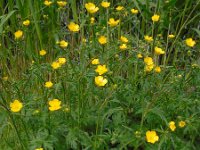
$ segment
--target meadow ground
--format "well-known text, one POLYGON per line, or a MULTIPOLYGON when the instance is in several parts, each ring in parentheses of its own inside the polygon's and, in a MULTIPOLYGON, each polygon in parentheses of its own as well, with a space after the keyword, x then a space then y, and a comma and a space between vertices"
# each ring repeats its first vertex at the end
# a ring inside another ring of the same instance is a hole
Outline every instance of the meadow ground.
POLYGON ((158 150, 200 150, 200 41, 200 0, 111 0, 107 1, 95 0, 5 0, 0 2, 0 140, 0 150, 105 150, 158 150))

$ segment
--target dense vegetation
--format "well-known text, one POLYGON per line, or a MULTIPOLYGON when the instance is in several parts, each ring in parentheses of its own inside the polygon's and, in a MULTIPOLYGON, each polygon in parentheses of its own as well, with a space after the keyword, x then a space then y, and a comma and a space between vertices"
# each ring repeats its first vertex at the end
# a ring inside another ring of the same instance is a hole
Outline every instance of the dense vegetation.
POLYGON ((200 0, 112 0, 108 1, 94 0, 13 0, 0 1, 0 109, 0 150, 61 150, 76 149, 101 150, 105 149, 112 150, 140 149, 151 150, 157 149, 161 150, 193 150, 200 149, 200 106, 200 46, 199 42, 200 32, 200 0))

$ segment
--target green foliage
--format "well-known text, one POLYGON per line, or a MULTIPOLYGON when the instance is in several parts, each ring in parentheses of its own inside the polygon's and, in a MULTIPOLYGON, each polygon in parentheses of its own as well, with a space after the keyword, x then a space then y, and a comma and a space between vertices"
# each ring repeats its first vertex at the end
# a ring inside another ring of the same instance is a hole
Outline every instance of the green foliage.
POLYGON ((0 2, 0 126, 0 135, 1 139, 0 150, 33 150, 40 148, 51 150, 82 149, 88 150, 93 149, 101 150, 105 149, 112 150, 145 149, 149 150, 156 149, 168 150, 175 149, 200 149, 199 140, 200 122, 199 118, 200 110, 199 92, 200 88, 200 46, 199 41, 200 33, 199 26, 200 12, 200 0, 195 1, 187 0, 124 0, 118 1, 110 0, 110 8, 103 8, 100 0, 68 0, 66 6, 60 8, 56 0, 51 0, 52 4, 48 6, 44 5, 44 0, 9 0, 0 2), (93 59, 99 59, 101 65, 106 65, 108 71, 101 76, 108 81, 102 88, 95 80, 98 74, 95 70, 98 65, 91 64, 93 59), (153 144, 147 141, 146 131, 155 131, 160 139, 153 144), (85 7, 87 2, 92 2, 100 8, 96 13, 90 14, 85 7), (49 102, 54 99, 58 99, 61 103, 61 108, 51 111, 49 102), (24 104, 18 112, 14 112, 10 105, 16 100, 24 104), (71 22, 77 23, 81 29, 77 32, 71 32, 68 26, 71 22), (108 24, 109 18, 120 19, 119 25, 112 27, 108 24), (146 67, 151 67, 143 60, 148 57, 152 58, 152 70, 148 71, 146 67), (99 39, 101 35, 106 37, 108 42, 104 45, 100 44, 99 39), (155 51, 155 47, 161 48, 166 53, 158 56, 155 51), (190 46, 185 41, 191 37, 195 42, 194 46, 190 46), (153 22, 151 17, 157 13, 160 17, 158 22, 153 22), (169 125, 171 121, 175 122, 176 130, 172 131, 169 125), (17 30, 23 31, 23 36, 17 38, 15 34, 17 30), (144 39, 146 35, 153 37, 151 43, 144 39), (45 86, 46 81, 51 81, 54 85, 50 87, 45 86), (133 8, 139 10, 138 14, 130 13, 133 8), (127 43, 120 40, 121 36, 127 37, 127 43), (60 65, 58 69, 52 67, 53 62, 60 65), (116 6, 124 6, 123 10, 117 11, 116 6), (61 40, 67 41, 67 46, 62 46, 61 40), (60 63, 58 58, 65 58, 66 62, 60 63), (126 43, 127 48, 123 50, 119 47, 126 43), (45 56, 40 54, 41 50, 46 50, 45 56), (22 24, 27 20, 31 21, 29 25, 22 24), (185 126, 178 125, 182 121, 186 122, 185 126), (168 38, 170 34, 174 34, 175 38, 168 38), (156 67, 160 67, 162 71, 155 71, 156 67), (92 16, 95 21, 91 23, 92 16), (137 57, 140 53, 142 58, 137 57))

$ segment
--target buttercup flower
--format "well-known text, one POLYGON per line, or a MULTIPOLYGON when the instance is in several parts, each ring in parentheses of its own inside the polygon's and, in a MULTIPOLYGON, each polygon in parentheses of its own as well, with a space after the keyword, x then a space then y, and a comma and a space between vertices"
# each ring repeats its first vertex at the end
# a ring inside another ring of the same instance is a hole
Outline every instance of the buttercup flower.
POLYGON ((65 1, 57 1, 58 6, 61 7, 65 7, 67 4, 67 2, 65 1))
POLYGON ((102 45, 103 45, 107 43, 107 38, 105 36, 101 36, 98 38, 98 42, 102 45))
POLYGON ((23 31, 19 30, 14 33, 15 39, 18 39, 22 37, 23 35, 23 31))
POLYGON ((169 124, 169 128, 172 130, 170 131, 175 131, 176 128, 175 123, 174 121, 170 121, 169 124))
POLYGON ((159 15, 155 14, 152 16, 152 21, 154 22, 158 22, 160 17, 159 15))
POLYGON ((47 88, 51 88, 53 85, 54 84, 50 81, 45 82, 45 85, 43 85, 47 88))
POLYGON ((29 26, 30 24, 30 20, 26 20, 24 21, 23 22, 24 27, 25 26, 29 26))
POLYGON ((23 103, 22 103, 18 100, 14 100, 14 101, 10 103, 10 108, 12 112, 18 112, 22 109, 23 105, 23 103))
POLYGON ((144 70, 147 72, 153 71, 152 70, 154 66, 154 64, 150 64, 152 65, 146 65, 144 70))
POLYGON ((137 58, 143 58, 142 54, 138 53, 140 54, 137 54, 137 58))
POLYGON ((51 111, 55 111, 60 109, 61 107, 61 101, 60 101, 57 99, 52 99, 54 100, 50 100, 49 103, 49 110, 51 111))
POLYGON ((101 4, 102 7, 107 8, 110 6, 110 2, 102 1, 101 4))
POLYGON ((126 37, 122 36, 121 35, 120 40, 124 43, 128 43, 128 39, 126 37))
POLYGON ((171 39, 175 37, 175 35, 171 34, 169 34, 168 37, 169 38, 171 39))
POLYGON ((95 71, 96 72, 100 75, 102 75, 108 71, 107 67, 105 66, 107 65, 98 65, 95 71))
POLYGON ((61 67, 61 64, 59 62, 55 61, 51 64, 51 66, 53 69, 57 69, 61 67))
POLYGON ((124 7, 123 6, 119 6, 115 8, 117 9, 115 10, 120 11, 124 9, 124 7))
POLYGON ((58 62, 60 65, 64 65, 66 63, 66 59, 67 58, 62 57, 58 58, 58 62))
POLYGON ((122 44, 119 46, 120 50, 126 50, 127 49, 127 45, 126 44, 122 44))
POLYGON ((96 65, 100 64, 99 59, 93 59, 91 62, 92 65, 96 65))
POLYGON ((131 9, 132 14, 138 14, 139 11, 136 9, 131 9))
POLYGON ((150 57, 145 57, 144 59, 144 63, 147 65, 152 65, 153 63, 153 59, 150 57))
POLYGON ((147 131, 146 134, 146 138, 147 142, 152 143, 153 144, 159 140, 159 136, 157 135, 156 131, 147 131))
POLYGON ((45 0, 44 3, 44 5, 49 6, 53 3, 52 2, 48 0, 45 0))
POLYGON ((43 150, 43 148, 37 148, 34 150, 43 150))
POLYGON ((153 59, 150 57, 145 57, 144 60, 145 65, 146 63, 145 70, 146 72, 150 72, 153 68, 154 66, 153 59))
POLYGON ((98 86, 105 86, 107 84, 108 80, 105 78, 102 77, 104 76, 99 76, 95 77, 95 84, 98 86))
POLYGON ((95 18, 93 17, 90 18, 90 23, 93 24, 94 24, 95 20, 95 18))
POLYGON ((186 122, 184 121, 180 121, 179 123, 179 127, 182 128, 186 125, 186 122))
POLYGON ((161 68, 158 66, 154 68, 154 70, 156 73, 160 73, 161 72, 161 68))
POLYGON ((64 41, 66 40, 62 40, 59 42, 59 46, 62 48, 66 48, 68 46, 68 42, 64 41))
POLYGON ((158 55, 165 54, 165 51, 164 51, 160 48, 159 47, 155 47, 154 50, 155 54, 158 55))
POLYGON ((68 24, 68 29, 73 32, 77 32, 81 29, 79 29, 79 25, 74 23, 75 22, 70 22, 69 26, 68 24))
POLYGON ((146 35, 144 37, 145 41, 150 42, 154 41, 153 40, 153 37, 146 35))
POLYGON ((117 26, 119 24, 119 20, 115 20, 114 18, 110 18, 108 22, 108 24, 112 27, 117 26))
POLYGON ((187 38, 185 41, 186 45, 190 47, 194 47, 196 43, 192 38, 187 38))
POLYGON ((90 3, 86 3, 85 6, 86 10, 90 13, 92 13, 92 14, 97 12, 99 9, 100 8, 96 7, 94 3, 88 2, 90 3))
POLYGON ((39 52, 40 56, 42 56, 46 55, 47 52, 44 50, 40 50, 39 52))

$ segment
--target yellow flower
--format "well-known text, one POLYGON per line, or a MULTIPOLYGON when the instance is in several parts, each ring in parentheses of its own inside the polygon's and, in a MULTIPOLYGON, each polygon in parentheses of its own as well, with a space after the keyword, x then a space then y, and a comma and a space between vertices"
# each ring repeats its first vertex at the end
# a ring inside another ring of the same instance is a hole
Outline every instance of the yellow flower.
POLYGON ((44 5, 49 6, 53 3, 52 2, 48 0, 45 0, 44 3, 44 5))
POLYGON ((175 123, 174 121, 170 121, 169 124, 169 128, 172 130, 170 131, 175 131, 176 128, 175 123))
POLYGON ((14 100, 14 101, 10 103, 10 108, 12 112, 18 112, 22 109, 23 105, 23 103, 22 103, 18 100, 14 100))
POLYGON ((53 69, 57 69, 61 67, 61 64, 59 62, 55 61, 51 64, 51 66, 53 69))
POLYGON ((61 101, 60 101, 57 99, 52 99, 54 100, 50 100, 49 103, 49 110, 51 111, 55 111, 60 109, 61 107, 61 101))
POLYGON ((119 46, 120 50, 126 50, 127 49, 127 45, 126 44, 122 44, 119 46))
POLYGON ((47 52, 44 50, 40 50, 39 52, 40 56, 42 56, 46 55, 47 52))
POLYGON ((107 84, 108 80, 105 78, 102 77, 104 76, 99 76, 95 77, 95 84, 98 86, 105 86, 107 84))
POLYGON ((102 75, 108 71, 107 67, 105 66, 107 65, 98 65, 95 71, 100 75, 102 75))
POLYGON ((81 29, 79 29, 79 25, 74 23, 75 22, 70 22, 69 26, 68 24, 68 29, 73 32, 77 32, 81 29))
POLYGON ((192 38, 187 38, 185 41, 186 45, 190 47, 194 47, 196 43, 192 38))
POLYGON ((85 6, 86 10, 90 13, 96 13, 99 9, 100 8, 96 7, 94 3, 89 3, 91 2, 85 4, 85 6))
POLYGON ((186 124, 186 122, 184 121, 180 121, 179 123, 179 127, 183 128, 186 124))
POLYGON ((145 35, 144 37, 145 41, 150 42, 154 41, 153 40, 153 37, 151 36, 145 35))
POLYGON ((58 6, 61 7, 65 7, 67 4, 67 2, 65 1, 57 1, 58 6))
POLYGON ((19 30, 14 33, 15 39, 18 39, 22 37, 23 35, 23 31, 19 30))
POLYGON ((95 20, 95 18, 93 17, 90 18, 90 23, 93 24, 94 24, 95 20))
POLYGON ((146 134, 146 138, 147 142, 152 143, 153 144, 159 140, 159 136, 157 135, 156 131, 147 131, 146 134))
POLYGON ((37 148, 34 150, 43 150, 43 148, 37 148))
POLYGON ((153 59, 150 57, 145 57, 144 59, 144 63, 147 65, 152 65, 153 63, 153 59))
POLYGON ((169 38, 171 39, 175 37, 175 35, 171 34, 169 34, 168 37, 169 38))
POLYGON ((131 9, 132 14, 138 14, 139 11, 136 9, 131 9))
POLYGON ((160 73, 161 72, 161 68, 158 66, 154 68, 154 70, 156 73, 160 73))
POLYGON ((102 1, 101 4, 102 7, 107 8, 110 6, 110 2, 102 1))
POLYGON ((47 88, 51 88, 53 85, 54 84, 50 81, 45 82, 45 85, 43 85, 47 88))
POLYGON ((165 54, 165 51, 164 51, 160 48, 159 47, 155 47, 154 50, 155 54, 158 55, 165 54))
POLYGON ((66 40, 62 40, 59 42, 59 46, 62 48, 66 48, 68 46, 68 42, 64 41, 66 40))
POLYGON ((142 54, 138 53, 140 54, 137 54, 137 58, 143 58, 142 54))
POLYGON ((149 72, 153 69, 154 65, 155 64, 150 64, 152 65, 146 65, 145 67, 145 71, 148 72, 149 72))
POLYGON ((122 36, 121 35, 120 39, 122 42, 127 43, 128 43, 128 39, 126 37, 122 36))
POLYGON ((117 26, 119 24, 119 20, 115 20, 114 18, 110 18, 108 22, 108 24, 112 27, 117 26))
POLYGON ((24 21, 23 22, 24 27, 25 26, 29 26, 30 24, 30 20, 26 20, 24 21))
POLYGON ((119 6, 115 8, 117 9, 115 10, 120 11, 124 9, 124 7, 123 6, 119 6))
POLYGON ((98 42, 102 45, 103 45, 107 43, 107 38, 105 36, 101 36, 98 38, 98 42))
POLYGON ((67 58, 62 57, 58 58, 58 62, 60 65, 64 65, 66 63, 66 59, 67 58))
POLYGON ((93 59, 91 62, 92 65, 96 65, 100 64, 99 59, 93 59))
POLYGON ((155 14, 152 16, 152 21, 154 22, 158 22, 160 17, 159 15, 155 14))

